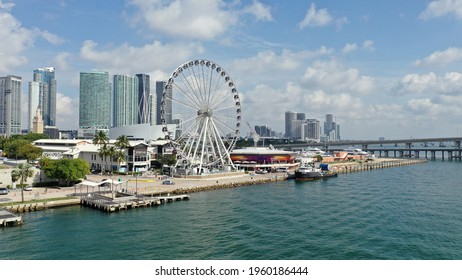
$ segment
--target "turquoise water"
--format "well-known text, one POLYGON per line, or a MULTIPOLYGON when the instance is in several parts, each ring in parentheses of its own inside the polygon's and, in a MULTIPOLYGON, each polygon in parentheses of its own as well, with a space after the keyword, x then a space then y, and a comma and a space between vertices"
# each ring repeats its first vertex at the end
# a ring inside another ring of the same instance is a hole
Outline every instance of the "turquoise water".
POLYGON ((247 259, 325 259, 462 259, 462 207, 461 162, 433 161, 423 164, 346 174, 325 181, 303 182, 287 181, 248 187, 211 191, 192 194, 189 201, 176 202, 153 208, 143 208, 109 214, 78 206, 24 214, 23 226, 0 229, 0 259, 247 259))

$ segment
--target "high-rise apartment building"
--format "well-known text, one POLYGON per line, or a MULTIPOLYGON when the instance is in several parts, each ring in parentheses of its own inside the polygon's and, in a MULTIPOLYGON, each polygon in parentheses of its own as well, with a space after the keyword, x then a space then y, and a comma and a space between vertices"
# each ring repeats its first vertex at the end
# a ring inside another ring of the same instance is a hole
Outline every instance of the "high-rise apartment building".
POLYGON ((151 117, 152 117, 151 113, 152 107, 152 96, 150 90, 150 76, 146 74, 135 74, 138 79, 138 124, 148 123, 152 123, 151 117))
POLYGON ((109 81, 109 76, 108 72, 95 71, 91 72, 80 72, 80 93, 79 116, 79 128, 83 129, 94 128, 108 129, 111 125, 111 85, 109 81))
POLYGON ((113 106, 112 117, 113 127, 119 127, 138 124, 139 110, 138 92, 139 88, 138 78, 136 76, 122 75, 114 75, 113 80, 113 106))
POLYGON ((306 140, 310 140, 315 142, 319 142, 321 137, 321 128, 320 121, 316 119, 308 119, 306 120, 305 131, 305 138, 306 140))
POLYGON ((156 124, 161 126, 162 122, 162 110, 165 110, 165 124, 173 124, 173 118, 172 111, 173 113, 173 108, 171 100, 172 94, 172 90, 167 91, 166 95, 171 98, 165 99, 165 103, 163 107, 162 106, 163 95, 164 89, 167 83, 164 81, 157 81, 156 84, 156 124))
POLYGON ((9 136, 15 134, 21 134, 21 108, 22 86, 22 78, 17 76, 9 75, 5 77, 0 77, 0 135, 4 135, 9 136))
POLYGON ((42 114, 43 122, 45 126, 56 126, 56 117, 57 95, 57 82, 55 78, 55 67, 47 67, 45 68, 38 68, 33 71, 33 81, 29 83, 29 97, 28 120, 28 128, 30 132, 32 128, 32 124, 37 108, 39 108, 42 114))

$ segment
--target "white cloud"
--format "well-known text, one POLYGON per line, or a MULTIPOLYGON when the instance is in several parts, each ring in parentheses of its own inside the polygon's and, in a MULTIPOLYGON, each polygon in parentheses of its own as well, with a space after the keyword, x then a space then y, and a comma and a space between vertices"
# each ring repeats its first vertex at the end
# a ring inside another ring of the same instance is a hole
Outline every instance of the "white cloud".
POLYGON ((58 93, 57 96, 57 105, 58 103, 56 115, 57 121, 57 126, 61 129, 75 129, 78 125, 79 102, 78 99, 74 99, 61 93, 58 93))
POLYGON ((54 44, 62 42, 62 38, 47 31, 42 31, 36 28, 29 29, 22 26, 21 22, 14 17, 10 12, 14 5, 13 3, 4 3, 0 0, 0 37, 8 41, 0 44, 0 73, 3 72, 11 73, 13 68, 27 63, 27 58, 23 53, 31 47, 32 47, 37 36, 41 36, 49 42, 54 44))
POLYGON ((334 19, 327 10, 328 9, 320 9, 316 10, 316 4, 312 3, 306 14, 304 19, 299 23, 299 28, 302 29, 309 26, 325 26, 332 23, 334 19))
POLYGON ((434 52, 430 55, 421 60, 417 60, 414 64, 417 66, 425 65, 438 66, 442 66, 458 61, 462 60, 462 48, 459 48, 451 47, 443 51, 436 51, 434 52))
POLYGON ((425 94, 432 95, 436 94, 455 95, 462 95, 462 73, 456 72, 448 72, 444 76, 438 77, 435 73, 431 72, 426 74, 409 74, 403 77, 399 83, 393 89, 396 93, 403 94, 425 94))
POLYGON ((453 16, 458 19, 462 19, 462 1, 458 0, 434 0, 428 4, 426 8, 418 17, 426 20, 432 18, 446 16, 453 16))
MULTIPOLYGON (((146 22, 152 30, 159 31, 170 35, 188 38, 210 40, 222 34, 227 31, 229 27, 235 25, 238 21, 238 13, 226 9, 226 5, 220 0, 203 0, 199 1, 193 0, 178 0, 168 1, 169 3, 165 5, 165 1, 155 0, 150 1, 146 0, 131 0, 131 4, 135 5, 138 9, 138 14, 133 21, 139 21, 146 22)), ((262 17, 264 9, 263 8, 258 15, 262 17)))
POLYGON ((10 72, 12 68, 27 63, 27 58, 22 53, 33 44, 33 32, 26 28, 22 27, 19 21, 9 13, 14 6, 14 4, 10 3, 5 4, 0 1, 0 38, 7 39, 8 43, 4 42, 0 44, 0 72, 10 72))
POLYGON ((41 36, 50 43, 53 44, 58 45, 56 44, 61 44, 65 42, 65 39, 64 39, 59 36, 55 34, 50 33, 50 32, 46 30, 44 31, 38 31, 39 35, 41 36))
POLYGON ((233 62, 234 69, 240 73, 253 74, 261 73, 268 74, 268 70, 272 70, 274 75, 274 71, 291 71, 300 69, 306 59, 331 54, 333 49, 322 46, 319 49, 312 51, 294 52, 285 48, 280 55, 277 54, 273 51, 265 51, 259 52, 256 56, 245 59, 238 59, 233 62))
POLYGON ((273 20, 270 6, 262 4, 262 3, 256 0, 254 0, 252 4, 244 8, 243 12, 246 13, 253 15, 257 20, 266 21, 271 21, 273 20))
POLYGON ((348 18, 344 17, 336 19, 331 15, 327 9, 316 9, 315 3, 312 3, 309 9, 308 9, 304 18, 299 24, 299 28, 302 29, 306 27, 325 26, 332 24, 336 25, 337 29, 340 29, 344 24, 348 23, 348 18))
POLYGON ((362 45, 364 47, 362 48, 369 51, 373 51, 374 49, 374 41, 370 40, 365 40, 362 45))
MULTIPOLYGON (((103 69, 113 74, 128 73, 153 73, 157 70, 162 69, 167 69, 169 75, 177 66, 186 61, 193 55, 198 54, 203 52, 203 47, 199 44, 194 43, 186 44, 177 43, 171 44, 163 44, 158 41, 139 47, 129 46, 128 44, 124 44, 111 49, 101 50, 97 50, 98 44, 92 41, 88 40, 83 43, 79 54, 82 58, 95 63, 99 69, 103 69)), ((164 74, 162 78, 166 78, 164 74)))
POLYGON ((353 51, 357 50, 357 44, 353 43, 347 43, 342 49, 342 53, 349 53, 353 51))
POLYGON ((359 74, 359 70, 355 68, 350 68, 346 69, 334 59, 330 61, 316 61, 312 66, 307 68, 300 80, 303 86, 308 89, 321 89, 331 93, 336 93, 345 92, 355 94, 371 94, 375 87, 374 77, 368 76, 363 76, 359 74))

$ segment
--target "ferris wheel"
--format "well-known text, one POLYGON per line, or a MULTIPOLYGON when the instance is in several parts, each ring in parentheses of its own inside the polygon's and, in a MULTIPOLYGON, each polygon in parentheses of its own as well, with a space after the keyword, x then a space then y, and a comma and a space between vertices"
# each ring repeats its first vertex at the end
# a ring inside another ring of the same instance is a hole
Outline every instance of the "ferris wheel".
POLYGON ((185 170, 194 170, 192 174, 200 174, 205 169, 235 169, 229 154, 238 138, 241 121, 241 106, 239 94, 232 80, 226 71, 216 63, 206 60, 192 60, 181 65, 173 72, 164 87, 161 104, 161 119, 162 129, 165 135, 165 139, 171 141, 177 158, 176 167, 185 170))

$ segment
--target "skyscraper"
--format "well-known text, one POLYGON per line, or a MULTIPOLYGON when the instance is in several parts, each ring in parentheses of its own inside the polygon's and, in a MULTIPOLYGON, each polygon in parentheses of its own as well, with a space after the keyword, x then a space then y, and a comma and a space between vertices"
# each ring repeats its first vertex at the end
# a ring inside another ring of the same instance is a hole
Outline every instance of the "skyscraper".
POLYGON ((335 141, 340 140, 340 126, 333 121, 334 118, 332 114, 326 114, 326 119, 324 123, 324 135, 326 135, 328 137, 329 141, 335 141))
POLYGON ((147 123, 151 123, 152 97, 150 90, 150 76, 146 74, 135 74, 138 79, 138 123, 140 124, 147 123))
MULTIPOLYGON (((163 92, 165 87, 167 83, 164 81, 157 81, 156 84, 156 124, 161 126, 162 122, 161 120, 162 116, 162 106, 163 92)), ((172 124, 173 122, 173 117, 172 113, 173 109, 172 107, 172 103, 170 99, 166 99, 165 102, 164 111, 165 109, 165 123, 168 124, 172 124)), ((167 96, 172 97, 172 90, 167 91, 167 96)))
POLYGON ((32 122, 38 107, 41 110, 44 124, 46 126, 56 126, 56 114, 57 92, 57 82, 55 78, 55 67, 47 67, 45 68, 38 68, 33 71, 33 81, 29 83, 29 97, 28 120, 28 127, 30 132, 32 128, 32 122))
POLYGON ((21 107, 22 85, 22 78, 17 76, 9 75, 5 77, 0 77, 0 135, 4 135, 8 136, 21 133, 21 107))
POLYGON ((80 93, 79 116, 79 128, 85 129, 94 127, 97 128, 108 129, 111 124, 111 85, 109 81, 109 76, 108 72, 95 71, 91 72, 80 72, 80 93))
POLYGON ((113 109, 112 113, 113 127, 118 127, 137 124, 138 122, 139 111, 138 90, 139 88, 138 79, 136 76, 122 75, 114 75, 113 80, 113 109))
POLYGON ((293 137, 293 126, 292 122, 293 120, 297 120, 297 113, 296 113, 292 111, 289 111, 285 112, 285 137, 289 138, 293 137))

